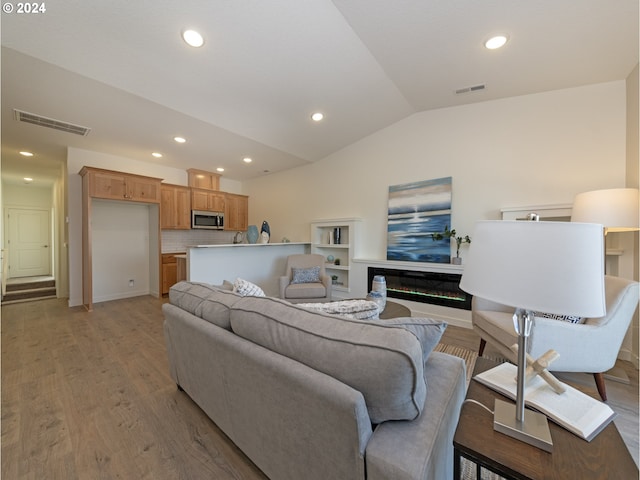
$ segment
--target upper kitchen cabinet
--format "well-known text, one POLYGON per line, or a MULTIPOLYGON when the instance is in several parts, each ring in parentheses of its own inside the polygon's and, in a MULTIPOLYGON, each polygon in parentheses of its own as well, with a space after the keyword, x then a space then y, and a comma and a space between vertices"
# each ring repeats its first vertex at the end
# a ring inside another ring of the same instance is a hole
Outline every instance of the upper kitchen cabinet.
POLYGON ((167 184, 161 184, 161 205, 160 212, 161 229, 190 229, 191 225, 191 192, 189 187, 167 184))
POLYGON ((213 191, 204 189, 191 188, 191 209, 194 210, 204 211, 221 212, 225 212, 225 194, 222 192, 213 191))
POLYGON ((107 170, 85 166, 79 173, 82 177, 86 178, 88 185, 88 196, 96 198, 119 200, 137 201, 147 203, 160 203, 161 179, 107 170))
POLYGON ((220 179, 220 175, 215 173, 205 171, 196 169, 187 169, 188 177, 188 182, 190 187, 211 190, 219 190, 220 179))
POLYGON ((245 231, 248 227, 248 196, 235 194, 225 193, 225 220, 224 229, 234 231, 245 231))

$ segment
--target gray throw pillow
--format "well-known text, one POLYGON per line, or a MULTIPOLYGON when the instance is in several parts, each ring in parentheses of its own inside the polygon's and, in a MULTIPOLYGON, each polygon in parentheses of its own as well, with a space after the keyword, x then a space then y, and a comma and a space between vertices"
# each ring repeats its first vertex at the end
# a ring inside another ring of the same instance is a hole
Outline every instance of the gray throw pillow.
POLYGON ((314 266, 316 267, 304 268, 292 268, 292 284, 311 283, 316 283, 320 282, 320 266, 314 266))

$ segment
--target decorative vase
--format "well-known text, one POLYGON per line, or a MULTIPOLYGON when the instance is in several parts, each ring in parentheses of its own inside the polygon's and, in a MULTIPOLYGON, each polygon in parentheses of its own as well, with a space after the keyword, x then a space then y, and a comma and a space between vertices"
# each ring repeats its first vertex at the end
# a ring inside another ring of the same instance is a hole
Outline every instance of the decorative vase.
POLYGON ((250 244, 254 244, 257 242, 259 234, 258 229, 256 225, 250 225, 249 227, 248 225, 247 235, 247 239, 250 244))
POLYGON ((462 258, 460 257, 451 257, 451 263, 455 265, 461 265, 462 263, 462 258))
POLYGON ((261 231, 261 242, 264 243, 269 243, 271 233, 270 231, 270 227, 267 221, 265 219, 262 224, 261 231))

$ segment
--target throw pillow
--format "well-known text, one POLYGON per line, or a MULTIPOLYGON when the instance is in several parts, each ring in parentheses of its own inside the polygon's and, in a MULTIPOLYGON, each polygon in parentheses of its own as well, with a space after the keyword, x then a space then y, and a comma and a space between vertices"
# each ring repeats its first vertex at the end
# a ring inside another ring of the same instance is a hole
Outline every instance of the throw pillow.
POLYGON ((320 265, 315 267, 305 268, 292 268, 292 284, 309 283, 316 283, 320 282, 320 265))
POLYGON ((577 324, 583 324, 587 318, 577 316, 567 315, 563 315, 555 314, 540 312, 534 312, 534 316, 542 318, 548 318, 567 322, 577 324))
POLYGON ((255 296, 264 297, 265 295, 264 291, 258 286, 246 280, 239 278, 237 278, 234 283, 233 288, 233 292, 243 296, 255 296))

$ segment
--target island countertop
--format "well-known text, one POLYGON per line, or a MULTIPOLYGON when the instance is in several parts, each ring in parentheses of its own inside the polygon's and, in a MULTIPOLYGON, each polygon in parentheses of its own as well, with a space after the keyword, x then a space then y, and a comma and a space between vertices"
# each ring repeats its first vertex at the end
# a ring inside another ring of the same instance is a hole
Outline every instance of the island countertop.
POLYGON ((262 247, 277 246, 300 245, 310 245, 310 242, 280 242, 276 243, 259 243, 251 244, 247 243, 229 244, 211 244, 191 245, 187 245, 186 248, 211 248, 234 247, 262 247))

